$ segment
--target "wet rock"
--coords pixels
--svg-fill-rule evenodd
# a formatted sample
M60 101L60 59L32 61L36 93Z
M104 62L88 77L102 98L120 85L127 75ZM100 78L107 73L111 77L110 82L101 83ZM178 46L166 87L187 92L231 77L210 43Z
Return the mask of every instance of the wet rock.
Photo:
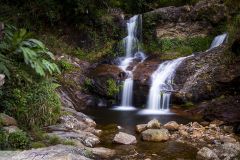
M57 146L53 146L44 148L28 150L16 153L15 154L15 155L8 157L9 159L18 160L24 159L25 160L33 160L31 159L40 160L44 159L47 160L64 160L68 159L75 160L90 160L91 158L90 156L89 158L85 156L85 149L80 148L71 146L59 145L55 145Z
M3 113L0 113L0 120L2 125L5 126L17 126L17 122L14 118L7 115Z
M199 123L203 126L204 126L204 127L209 125L211 123L204 121Z
M143 140L146 141L165 141L169 140L170 136L170 135L167 129L148 129L146 130L141 133L142 137Z
M187 131L183 130L179 130L180 135L183 136L188 137L188 135L189 135Z
M98 156L99 157L106 159L110 159L112 157L116 154L116 151L114 150L102 147L98 147L96 148L89 148L92 152L93 154Z
M109 79L116 81L116 82L125 78L125 77L121 75L125 75L124 71L123 71L118 67L116 65L102 64L100 66L99 64L96 68L92 70L90 74L89 74L93 81L92 84L94 89L91 92L101 96L107 97L112 98L108 95L108 80L111 80ZM115 98L116 97L112 97L113 98Z
M215 120L210 123L211 124L209 125L214 124L218 127L224 124L224 122L220 120L216 120L218 119Z
M204 147L197 152L197 156L196 159L199 160L220 160L215 152L210 149L206 147Z
M171 121L167 123L164 125L164 129L165 128L171 131L174 131L179 129L179 124L178 123L174 121Z
M136 125L136 130L139 134L140 133L147 129L147 124L138 124L140 125Z
M21 130L16 126L5 126L7 127L3 127L3 131L4 129L7 133L11 133L16 132Z
M237 142L236 139L233 138L233 137L221 135L220 136L219 138L222 143L236 143Z
M129 145L127 144L133 144L137 143L136 137L132 135L126 133L120 132L117 134L116 134L113 140L113 142L121 144Z
M157 129L161 127L161 123L156 119L154 119L150 121L147 123L147 128L150 129Z

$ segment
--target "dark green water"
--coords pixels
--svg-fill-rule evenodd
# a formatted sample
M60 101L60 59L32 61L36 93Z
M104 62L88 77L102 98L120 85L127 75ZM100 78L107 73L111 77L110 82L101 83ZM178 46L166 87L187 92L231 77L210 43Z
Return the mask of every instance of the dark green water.
M176 121L179 123L185 124L191 121L191 119L173 114L169 115L139 115L138 112L140 110L128 111L120 111L112 110L104 108L91 108L83 112L88 115L95 120L98 126L96 127L104 131L101 137L101 142L100 146L103 146L109 148L114 149L118 151L116 158L123 159L143 160L149 158L152 160L191 160L195 159L196 155L197 149L185 144L179 143L174 141L162 142L145 142L141 140L141 136L135 132L135 125L139 124L146 123L154 118L158 119L162 124L164 124L170 121ZM133 145L122 145L111 143L116 133L120 131L124 131L123 132L131 134L137 137L138 144ZM121 126L123 129L118 130L117 126Z

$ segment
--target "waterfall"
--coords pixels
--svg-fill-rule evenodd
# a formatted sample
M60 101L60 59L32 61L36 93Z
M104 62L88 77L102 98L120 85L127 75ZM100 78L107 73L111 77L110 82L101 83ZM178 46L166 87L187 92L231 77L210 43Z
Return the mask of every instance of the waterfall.
M211 47L210 45L210 49L216 48L217 47L223 44L227 38L228 34L226 33L224 33L224 34L216 36L212 42Z
M174 77L175 71L176 69L186 57L182 57L174 60L168 61L166 61L159 65L158 69L151 75L151 86L148 97L148 101L147 108L151 110L157 110L168 111L169 109L169 107L171 92L173 90L172 86L172 82Z
M136 15L134 16L128 20L127 25L127 31L128 35L123 40L124 47L125 51L125 56L120 59L120 64L117 66L120 68L126 73L127 77L124 82L123 85L122 97L121 102L121 106L124 106L125 108L129 107L129 109L132 105L133 82L133 76L132 72L133 70L128 69L128 68L133 61L135 59L139 59L143 60L145 59L145 55L144 53L140 51L139 42L139 38L138 40L139 33L141 33L142 18L141 15Z

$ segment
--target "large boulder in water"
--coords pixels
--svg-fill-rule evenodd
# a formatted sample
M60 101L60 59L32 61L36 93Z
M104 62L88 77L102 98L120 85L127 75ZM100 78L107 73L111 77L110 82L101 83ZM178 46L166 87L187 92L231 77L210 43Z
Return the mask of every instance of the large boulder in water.
M113 141L116 143L128 145L126 144L133 144L137 143L136 137L132 135L126 133L120 132L117 134L116 134Z
M137 65L134 71L133 72L134 78L133 101L134 105L140 107L146 104L147 99L149 90L151 83L151 75L158 67L161 62L158 57L149 57L143 62Z
M169 140L170 136L170 135L167 129L149 129L147 130L146 130L141 133L142 137L143 140L146 141L165 141Z

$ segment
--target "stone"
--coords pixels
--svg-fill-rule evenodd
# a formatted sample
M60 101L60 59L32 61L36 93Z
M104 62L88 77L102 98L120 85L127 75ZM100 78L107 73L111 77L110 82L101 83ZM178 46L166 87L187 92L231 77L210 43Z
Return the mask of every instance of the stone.
M67 140L71 140L78 141L88 147L93 147L100 143L100 141L98 137L93 134L89 132L79 131L81 130L78 130L74 131L67 132L61 131L55 131L51 133L48 133L48 136L56 136L60 138L60 139Z
M187 131L183 130L179 130L180 135L187 137L189 135Z
M140 133L147 129L147 124L138 124L140 125L136 125L136 130L139 134Z
M226 143L235 143L238 141L232 137L228 136L221 135L219 138L221 142Z
M204 147L197 152L197 156L196 159L199 160L220 160L216 153L210 149L206 147Z
M14 118L7 115L3 113L0 113L0 121L3 126L17 126L17 122Z
M236 143L225 143L221 145L220 145L216 148L213 150L216 152L220 159L228 160L235 159L237 160L239 157L238 157L240 154L240 143L238 142Z
M147 128L150 129L157 129L161 127L161 126L160 122L156 119L154 119L152 120L147 123Z
M106 159L110 159L112 157L116 154L116 151L114 150L102 147L98 147L94 148L89 148L89 150L91 150L93 154L98 156L99 157Z
M13 160L22 160L20 159L29 160L44 160L42 159L49 160L89 160L92 158L86 156L93 156L85 154L86 150L85 149L72 146L60 145L55 145L57 146L52 146L44 148L34 149L23 151L15 153L15 155L9 157L9 156L6 158ZM0 160L2 158L1 156Z
M120 132L117 134L116 134L113 140L113 142L121 144L129 145L127 144L133 144L137 143L136 137L132 135L126 133Z
M164 125L164 129L165 128L171 131L174 131L179 129L179 124L178 123L174 121L171 121L167 123Z
M162 142L160 141L165 141L169 140L170 136L169 131L166 129L148 129L146 130L141 133L142 137L143 140L146 141L157 141Z
M7 133L11 133L16 132L21 130L16 126L5 126L7 127L3 127L3 131L4 129Z
M218 127L224 124L224 122L220 120L216 120L218 119L215 120L210 123L211 124L209 125L214 124Z
M194 130L192 134L192 137L195 138L199 138L203 136L203 133L202 132L198 130Z

